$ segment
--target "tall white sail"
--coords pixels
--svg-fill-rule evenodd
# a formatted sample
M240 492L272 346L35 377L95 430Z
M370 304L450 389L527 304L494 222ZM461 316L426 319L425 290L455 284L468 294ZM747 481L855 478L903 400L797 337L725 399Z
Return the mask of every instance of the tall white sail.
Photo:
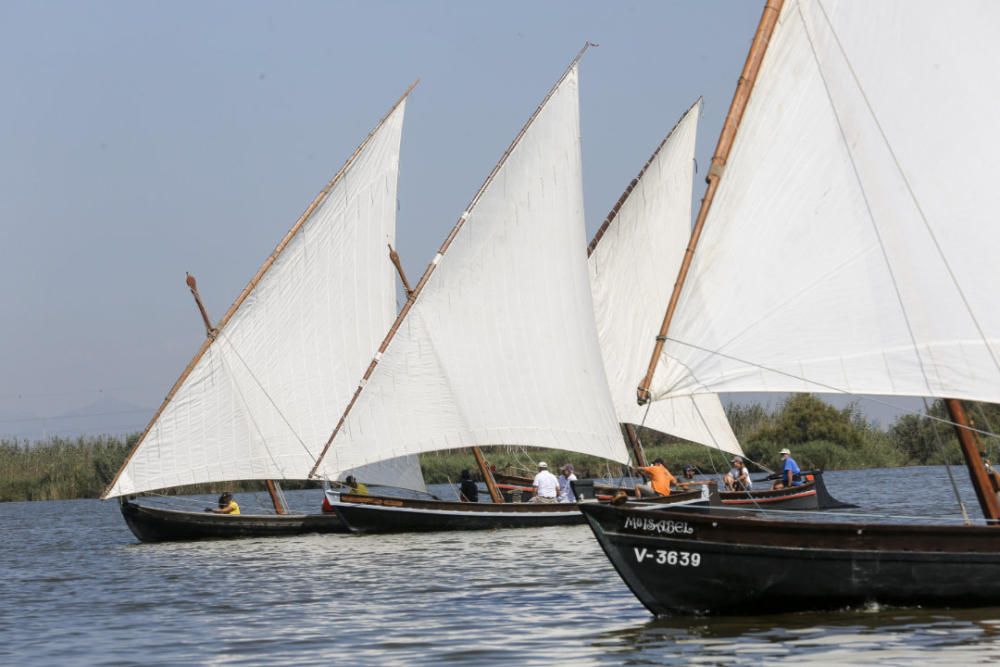
M344 169L323 201L273 256L273 260L220 327L216 340L206 347L149 428L105 497L202 482L254 479L302 479L309 470L351 396L355 384L395 316L395 278L386 243L394 243L397 177L405 99L391 112ZM413 458L388 462L358 473L366 481L423 489L418 462Z
M721 391L819 391L951 397L1000 402L1000 310L997 306L1000 192L999 127L995 111L1000 107L1000 3L990 2L788 0L784 5L702 235L652 386L654 397Z
M481 191L422 282L423 287L358 396L318 470L326 475L393 456L477 445L530 445L593 454L624 462L628 458L615 415L600 354L587 275L581 175L577 69L575 64L539 110Z
M716 394L676 397L650 404L649 409L637 405L635 399L635 381L645 370L654 341L652 335L658 328L691 232L691 198L697 125L702 104L699 100L681 119L644 169L613 218L609 220L596 237L588 263L601 348L619 421L644 426L739 455L743 453Z

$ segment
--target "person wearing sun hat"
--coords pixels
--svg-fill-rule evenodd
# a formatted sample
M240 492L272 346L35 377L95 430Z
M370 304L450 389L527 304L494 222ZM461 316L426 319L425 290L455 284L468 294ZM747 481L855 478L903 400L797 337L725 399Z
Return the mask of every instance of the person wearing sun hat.
M772 487L774 490L801 484L802 482L799 476L801 471L798 465L792 457L789 448L782 448L779 453L782 457L783 461L781 477Z

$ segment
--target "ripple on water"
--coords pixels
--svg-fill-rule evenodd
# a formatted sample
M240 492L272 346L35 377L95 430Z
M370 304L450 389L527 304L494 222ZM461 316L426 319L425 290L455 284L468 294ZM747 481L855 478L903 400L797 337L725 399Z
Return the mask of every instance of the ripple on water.
M311 662L393 665L488 664L505 665L734 664L964 664L1000 660L1000 609L950 611L872 607L831 613L729 618L651 618L625 587L586 527L384 536L311 535L293 538L148 545L136 544L113 504L94 501L0 504L0 601L0 664L171 664L280 665ZM923 468L898 471L830 472L826 479L833 493L860 503L863 511L945 516L954 514L955 504L941 469ZM319 506L316 492L292 492L288 498L302 509ZM891 488L920 488L921 494L893 495ZM970 506L976 502L964 483Z

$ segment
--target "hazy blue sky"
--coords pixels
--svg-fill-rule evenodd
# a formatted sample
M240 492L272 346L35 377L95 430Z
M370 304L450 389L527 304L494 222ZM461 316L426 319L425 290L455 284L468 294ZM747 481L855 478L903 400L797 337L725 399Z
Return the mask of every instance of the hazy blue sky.
M700 95L706 98L697 151L703 175L762 7L759 2L20 2L0 2L0 75L7 90L0 114L0 435L14 417L56 415L110 396L144 407L156 407L201 342L203 327L183 282L185 270L196 274L209 311L218 319L315 194L413 79L422 78L406 109L399 191L398 247L410 277L417 277L509 142L586 39L599 43L581 65L581 104L587 221L591 233L674 122Z

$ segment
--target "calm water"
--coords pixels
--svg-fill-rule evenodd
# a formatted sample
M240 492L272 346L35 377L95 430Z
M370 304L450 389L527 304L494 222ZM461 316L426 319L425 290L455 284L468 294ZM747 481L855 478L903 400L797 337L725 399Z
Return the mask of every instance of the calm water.
M145 545L136 543L112 502L70 501L0 505L0 664L118 665L133 664L412 664L579 665L778 664L966 664L1000 661L1000 610L866 609L766 617L654 619L641 607L615 573L586 527L390 536L307 536L296 538ZM827 473L827 483L834 495L863 504L863 510L918 515L958 514L943 468ZM289 493L294 505L318 507L318 492ZM963 470L955 470L971 510L979 513ZM258 502L248 494L239 494L245 510Z

